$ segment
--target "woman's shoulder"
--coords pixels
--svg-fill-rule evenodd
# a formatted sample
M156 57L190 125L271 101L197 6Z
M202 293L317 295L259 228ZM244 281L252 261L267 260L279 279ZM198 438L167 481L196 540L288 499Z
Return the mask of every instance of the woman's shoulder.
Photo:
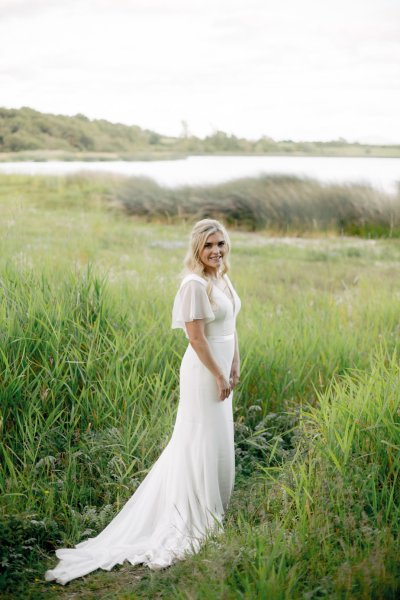
M180 287L182 288L185 284L191 281L195 281L207 286L207 280L200 276L194 273L187 273L183 278L181 281Z

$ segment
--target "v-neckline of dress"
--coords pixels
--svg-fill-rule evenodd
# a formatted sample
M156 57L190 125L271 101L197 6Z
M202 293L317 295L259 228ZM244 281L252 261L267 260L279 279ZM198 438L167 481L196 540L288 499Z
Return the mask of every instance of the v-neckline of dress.
M229 281L223 277L222 278L225 282L230 294L230 297L220 288L213 281L213 285L219 292L223 294L224 297L228 299L228 300L232 306L234 314L235 314L236 308L236 304L233 291Z

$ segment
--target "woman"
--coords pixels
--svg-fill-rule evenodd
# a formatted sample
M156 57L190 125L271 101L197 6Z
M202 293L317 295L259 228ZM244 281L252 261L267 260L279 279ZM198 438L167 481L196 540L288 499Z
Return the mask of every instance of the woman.
M127 560L133 565L143 563L152 569L164 568L198 550L208 534L223 530L222 520L234 485L234 450L232 404L232 391L239 381L240 363L235 321L240 308L240 301L227 276L230 242L226 230L217 220L205 219L197 222L192 231L189 249L185 262L187 271L174 301L172 328L183 328L189 340L180 368L180 399L172 437L162 453L133 495L118 514L100 534L76 545L74 549L58 549L56 554L60 561L54 569L46 572L46 580L54 580L64 585L70 580L87 574L99 568L109 570Z

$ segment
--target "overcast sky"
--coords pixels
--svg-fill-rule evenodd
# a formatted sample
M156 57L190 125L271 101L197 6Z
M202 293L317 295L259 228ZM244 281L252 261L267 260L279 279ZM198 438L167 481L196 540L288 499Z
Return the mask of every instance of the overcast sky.
M400 0L0 0L0 106L12 108L27 106L46 112L72 115L80 112L90 117L137 125L167 134L180 135L185 120L194 135L205 136L217 129L252 139L265 135L278 139L310 140L338 138L400 142Z

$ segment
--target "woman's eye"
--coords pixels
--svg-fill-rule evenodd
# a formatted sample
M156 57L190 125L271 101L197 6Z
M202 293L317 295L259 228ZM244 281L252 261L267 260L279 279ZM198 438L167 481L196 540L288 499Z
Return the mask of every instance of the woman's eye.
M226 242L222 241L218 243L218 246L222 247L223 245L224 247L225 243Z

